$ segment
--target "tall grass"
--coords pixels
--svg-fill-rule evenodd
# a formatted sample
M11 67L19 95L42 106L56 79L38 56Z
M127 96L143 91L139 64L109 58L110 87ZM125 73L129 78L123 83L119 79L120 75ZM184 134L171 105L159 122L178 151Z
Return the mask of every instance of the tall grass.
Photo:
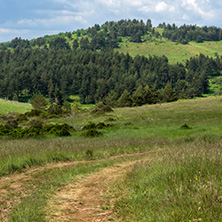
M0 175L6 175L18 170L54 162L73 160L83 160L87 158L86 151L92 150L94 159L106 158L110 156L127 153L139 152L152 149L156 149L156 147L167 147L184 144L194 144L200 141L211 143L221 140L222 120L221 116L222 104L222 97L217 97L213 98L209 98L186 101L181 101L169 104L155 105L148 105L140 107L124 108L115 109L113 113L96 115L90 114L90 112L84 112L79 114L74 117L68 117L64 119L47 120L51 122L67 123L73 126L78 131L73 133L71 137L67 138L57 138L49 137L34 139L8 140L3 138L0 139ZM86 138L82 136L82 128L89 120L97 123L102 122L111 124L111 126L101 130L103 136L96 138ZM110 117L117 120L113 122L109 122ZM188 128L183 128L184 123L188 125Z
M133 170L127 176L121 185L122 187L120 195L121 197L115 204L116 209L123 219L123 221L190 221L222 221L222 215L221 209L222 205L222 183L221 179L222 171L222 152L220 144L215 144L199 143L199 144L177 148L172 148L172 152L163 154L162 158L157 159L150 163L143 162L135 166Z

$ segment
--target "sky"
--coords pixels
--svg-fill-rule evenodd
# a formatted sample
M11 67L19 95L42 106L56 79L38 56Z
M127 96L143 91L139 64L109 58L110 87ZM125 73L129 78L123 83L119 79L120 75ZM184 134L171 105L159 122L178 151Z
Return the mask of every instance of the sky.
M185 24L195 24L203 27L204 25L222 27L221 17L222 11L222 0L0 0L0 42L5 42L10 41L16 37L20 37L23 39L29 39L65 32L75 31L78 29L84 29L98 24L102 25L107 21L118 21L121 19L143 19L145 23L150 18L154 27L163 22L172 24L174 23L179 26Z

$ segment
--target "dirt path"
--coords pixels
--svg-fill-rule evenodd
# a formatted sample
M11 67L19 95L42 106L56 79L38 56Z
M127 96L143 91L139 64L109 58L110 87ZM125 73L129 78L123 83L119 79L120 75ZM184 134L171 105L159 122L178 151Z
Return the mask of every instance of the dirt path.
M57 168L61 168L65 167L74 166L80 163L81 162L74 161L76 162L59 163L46 165L41 167L31 168L21 173L15 173L8 176L5 176L0 178L0 221L7 221L7 217L10 212L11 212L13 205L20 202L22 198L26 197L27 196L31 193L32 193L35 188L35 180L36 180L33 176L42 171Z
M131 162L126 162L110 167L100 170L100 171L87 176L81 177L80 176L76 182L69 184L61 189L53 198L50 202L47 211L49 214L47 220L51 222L69 222L74 221L83 222L95 222L114 221L118 221L118 219L113 217L115 216L112 211L112 204L113 200L109 193L110 185L116 180L122 177L137 161L129 161Z
M13 207L13 206L21 201L21 199L31 194L35 190L37 182L36 181L35 175L40 172L58 168L71 167L80 164L93 163L105 161L104 158L100 160L90 161L81 161L65 162L59 163L49 164L45 166L37 167L28 169L23 172L14 173L8 176L0 177L0 221L7 221L7 218ZM95 176L100 181L104 180L106 189L107 187L107 183L116 177L121 176L121 173L125 173L125 167L130 166L132 162L127 162L129 163L119 164L118 167L103 169L106 175L104 178L104 172L100 177L98 173L92 175L92 180L96 180ZM151 156L148 154L158 153L164 151L161 149L153 151L147 151L143 153L126 154L114 156L107 159L122 159L134 157L138 159L144 158L144 156ZM75 186L83 187L85 186L84 181L83 183L75 184ZM66 201L72 200L68 196ZM108 172L105 171L108 170Z

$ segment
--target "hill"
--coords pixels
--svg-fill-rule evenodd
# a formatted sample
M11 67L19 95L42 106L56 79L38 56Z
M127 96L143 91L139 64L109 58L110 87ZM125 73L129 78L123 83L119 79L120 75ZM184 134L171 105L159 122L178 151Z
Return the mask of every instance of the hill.
M222 69L221 42L221 28L207 27L185 26L179 27L160 24L158 28L153 28L150 19L145 22L135 20L121 20L117 22L106 22L102 26L96 25L87 29L34 39L30 41L17 38L6 44L1 45L1 57L0 62L2 69L0 73L0 97L6 97L11 99L15 96L20 100L26 96L30 97L34 94L40 93L49 98L51 103L57 101L58 91L63 100L67 100L70 95L79 95L82 103L93 103L102 102L107 105L118 106L129 106L169 101L197 96L201 96L216 93L218 81L210 81L216 77L220 77ZM209 86L213 86L214 90L210 90ZM144 99L142 95L147 95Z
M53 35L49 36L49 35L28 41L17 37L10 42L1 45L2 48L14 49L19 45L22 47L42 47L75 48L80 48L97 50L105 48L113 48L120 52L128 53L132 56L141 55L147 56L152 55L161 56L166 55L171 63L174 64L178 62L181 62L185 64L186 60L194 56L201 54L215 58L217 55L221 56L222 42L222 32L220 28L203 26L202 28L197 26L188 25L184 25L180 27L175 26L175 24L171 25L161 24L157 27L153 27L150 19L147 20L146 24L142 21L136 20L121 20L117 22L107 22L100 26L98 24L85 30L80 30Z

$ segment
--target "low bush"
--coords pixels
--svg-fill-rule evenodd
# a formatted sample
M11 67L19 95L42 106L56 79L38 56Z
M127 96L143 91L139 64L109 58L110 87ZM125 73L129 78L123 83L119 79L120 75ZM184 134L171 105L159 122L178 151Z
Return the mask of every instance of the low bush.
M25 115L28 117L34 117L42 115L40 114L45 114L45 112L41 110L36 109L32 109L30 112L26 112Z
M96 124L94 122L90 122L86 124L82 129L84 130L95 129L96 128Z
M17 128L18 126L18 122L17 121L13 119L14 120L8 120L6 124L7 127L12 128Z
M89 130L88 130L82 134L82 136L87 137L96 137L104 135L103 134L103 133L98 131L95 129L91 129Z
M13 139L25 138L36 137L41 136L47 134L53 134L56 136L62 137L65 136L69 136L71 135L70 131L75 131L75 129L67 124L60 124L62 125L56 124L52 124L46 125L44 126L42 122L38 120L34 119L28 123L28 127L24 128L18 127L12 127L9 125L8 124L4 125L0 125L0 136L8 136Z
M61 128L60 130L56 130L55 133L56 136L62 137L71 136L71 135L68 129L66 128Z
M42 129L43 125L42 121L35 119L31 119L33 120L29 121L28 126L35 128L37 128Z
M113 109L109 106L105 106L100 109L104 112L113 112Z
M192 129L192 127L191 127L187 125L189 124L185 123L179 128L184 129Z
M63 111L61 107L62 106L56 105L51 105L47 110L48 113L52 115L59 115L63 113Z
M28 119L26 115L24 114L19 114L17 118L16 119L17 123L18 122L28 121Z

